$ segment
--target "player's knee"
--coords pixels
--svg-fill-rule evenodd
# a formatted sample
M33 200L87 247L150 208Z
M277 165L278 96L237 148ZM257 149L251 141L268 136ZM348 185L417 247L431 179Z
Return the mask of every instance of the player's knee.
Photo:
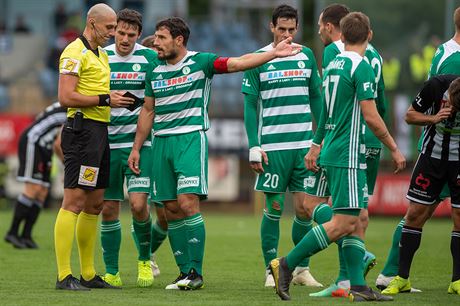
M267 213L271 215L281 216L283 212L284 208L284 194L278 193L265 193L265 208Z
M105 202L103 206L101 214L102 216L102 220L105 221L112 221L118 219L118 209L115 208L114 205L111 205Z
M431 216L430 211L430 207L426 205L419 204L412 202L411 202L405 217L406 221L405 224L409 226L420 228L421 228L430 217Z

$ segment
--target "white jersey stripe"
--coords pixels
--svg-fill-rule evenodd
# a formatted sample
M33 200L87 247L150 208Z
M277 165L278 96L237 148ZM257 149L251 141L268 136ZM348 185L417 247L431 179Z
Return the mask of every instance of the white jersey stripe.
M264 82L277 79L290 78L296 77L301 78L310 78L311 74L311 69L289 69L287 70L279 70L273 71L263 72L259 74L260 80L262 82Z
M311 112L309 104L303 105L294 105L286 106L272 107L263 109L262 114L263 117L267 117L283 115L298 114L302 114L309 113Z
M108 134L110 135L114 135L130 133L135 133L136 131L137 125L135 124L130 124L128 125L110 126L108 126Z
M201 98L203 94L203 90L202 89L199 89L195 90L176 95L174 95L158 98L155 99L155 105L158 106L167 105L165 104L171 105L176 103L180 103L189 101L191 99L197 98Z
M142 64L148 64L148 60L144 57L146 56L136 55L134 55L126 57L121 57L117 55L116 54L114 55L109 56L110 62L111 63L130 63L137 64L135 63Z
M262 129L262 135L276 134L285 133L299 132L310 131L312 130L312 126L311 122L307 122L305 123L281 124L277 125L264 126Z
M287 142L277 143L264 144L260 147L265 151L288 150L295 149L310 148L311 146L312 140L308 140L306 141Z
M155 131L154 134L156 136L166 135L171 134L183 134L201 130L203 129L202 125L189 125L185 126L178 126L171 128L167 129L163 129Z
M112 149L131 148L133 147L133 142L129 142L125 143L110 143L109 145L111 150ZM151 146L151 141L145 141L143 145L144 146Z
M278 88L271 90L261 91L260 94L263 100L280 97L298 96L309 95L309 88L307 87L289 87L287 88Z
M196 107L194 108L190 108L183 110L179 112L169 113L163 115L159 115L155 116L155 122L159 123L164 122L166 122L187 117L192 117L201 116L202 114L201 109L200 107Z

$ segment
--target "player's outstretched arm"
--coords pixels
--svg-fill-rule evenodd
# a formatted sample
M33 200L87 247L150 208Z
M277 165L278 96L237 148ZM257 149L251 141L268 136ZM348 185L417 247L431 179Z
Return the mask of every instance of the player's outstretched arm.
M405 158L399 150L394 140L390 134L383 120L378 113L374 100L362 100L361 103L361 110L364 118L368 126L377 138L390 150L392 158L395 164L395 169L394 173L397 173L404 169L406 165L406 161Z
M128 159L128 165L131 170L136 174L140 174L139 164L140 160L140 156L139 152L146 139L151 132L154 118L154 98L152 97L145 96L144 103L139 115L134 143L130 155Z
M287 38L279 43L275 48L271 50L266 52L256 53L251 53L243 55L239 57L229 57L227 64L227 72L233 72L242 71L256 67L261 65L275 58L280 57L285 57L294 55L298 54L301 50L302 46L298 44L292 42L292 38Z

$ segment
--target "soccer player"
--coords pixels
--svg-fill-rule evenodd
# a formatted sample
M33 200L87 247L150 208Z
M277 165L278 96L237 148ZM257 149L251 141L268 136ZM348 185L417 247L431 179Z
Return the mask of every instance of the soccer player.
M303 205L305 189L304 185L309 175L303 161L312 141L312 112L318 121L321 110L321 81L313 52L308 47L303 47L301 52L295 56L272 60L260 66L245 72L242 86L245 102L245 113L244 117L250 150L249 156L250 166L257 174L255 190L264 192L265 203L260 232L266 272L265 287L274 287L274 282L268 266L271 260L277 257L279 237L279 222L284 209L285 192L288 188L293 194L295 214L292 226L292 240L296 245L312 227L312 222ZM274 9L270 26L274 38L273 42L258 51L263 52L274 49L278 43L289 37L294 37L297 32L298 22L297 10L288 5L281 5ZM309 258L305 258L294 271L293 284L319 287L323 286L315 280L309 270Z
M349 9L345 6L341 4L332 4L324 9L320 15L318 22L319 29L318 33L325 46L323 53L322 67L323 71L337 55L344 51L344 45L341 39L340 20L349 13ZM380 157L381 151L381 143L368 128L365 128L366 162L366 190L364 198L364 209L361 210L360 217L360 223L364 234L368 224L368 210L367 212L368 199L373 193L375 185ZM330 194L321 169L312 180L313 184L307 188L306 204L313 212L313 219L318 223L324 223L331 213L325 203ZM384 84L382 72L382 59L376 50L372 45L368 44L365 54L365 60L370 63L375 75L375 82L377 86L375 93L375 102L379 113L383 118L386 107L384 92ZM338 244L339 264L339 274L335 282L325 289L319 292L311 293L310 296L318 297L341 296L347 296L350 285L342 250L340 243ZM363 261L364 269L364 276L366 276L370 269L376 264L375 255L366 250Z
M207 139L204 132L209 128L208 111L212 76L217 73L227 73L246 70L260 65L277 57L296 55L300 50L300 46L291 42L291 37L279 43L275 49L262 53L226 58L209 53L189 52L186 47L190 32L186 23L181 18L173 17L162 20L156 24L155 40L154 44L161 62L148 73L146 81L145 101L139 117L135 141L128 163L135 173L139 173L139 151L145 139L149 134L154 123L152 190L153 200L164 202L168 221L168 235L176 262L180 270L180 274L173 284L175 288L192 289L199 289L203 287L202 269L205 240L205 227L199 207L200 201L207 198Z
M18 181L24 182L24 188L22 193L18 197L16 202L11 226L4 239L18 249L30 248L34 249L39 247L32 238L32 233L33 227L39 215L49 191L50 185L51 158L54 150L57 156L62 160L62 152L60 148L60 138L59 136L62 126L66 120L66 109L60 106L58 101L49 106L36 117L34 121L20 136L18 148L19 166L17 178ZM20 225L24 220L24 226L21 236L18 235Z
M429 78L439 75L446 74L453 74L460 75L460 8L457 8L454 13L453 18L455 29L455 35L448 41L439 46L432 61L429 73ZM399 223L396 228L393 235L392 245L389 251L388 257L383 269L376 279L376 286L381 290L385 289L393 278L398 274L399 264L399 244L403 227L405 223L406 217L404 217ZM427 218L423 223L430 217L440 202L450 196L450 192L447 183L443 188L439 196L438 203L430 206L430 213L424 217ZM423 143L424 135L423 133L419 142L419 151L420 151ZM410 292L420 292L420 290L413 288L411 288Z
M119 272L119 252L121 244L121 226L119 218L121 202L124 198L124 181L126 183L132 215L132 220L136 244L139 252L138 259L138 273L137 284L141 287L147 287L153 285L153 276L150 264L150 247L152 222L147 201L150 190L151 162L151 138L149 134L140 151L142 157L140 167L141 172L138 176L129 169L127 162L133 144L138 116L140 111L145 89L145 75L152 62L156 61L156 53L152 50L136 43L142 32L142 17L139 12L129 9L123 9L117 13L117 26L115 30L115 43L104 48L108 55L111 72L110 85L112 91L124 91L138 98L138 103L127 108L111 108L111 119L109 124L110 172L109 186L105 191L102 213L101 234L101 243L106 271L104 280L114 286L122 286L122 282Z
M63 128L61 145L64 156L64 195L62 205L57 216L54 230L56 258L58 271L56 289L73 290L89 290L89 288L114 288L97 275L94 266L94 252L97 233L97 219L102 209L104 190L108 185L109 179L110 149L109 151L107 124L110 120L110 107L126 107L133 103L133 98L124 97L122 92L110 92L110 71L107 54L102 47L113 36L116 25L116 15L112 8L104 4L96 4L88 10L85 28L81 36L67 46L61 55L58 97L62 106L67 107L67 115L68 119ZM70 260L74 236L76 236L79 253L81 274L80 281L72 275Z
M368 17L359 11L346 15L340 22L345 50L328 65L323 76L323 94L324 104L320 121L312 145L305 159L308 170L317 171L319 167L316 163L318 155L321 151L321 162L331 194L334 213L331 221L316 226L305 236L287 256L272 260L270 267L274 276L277 294L284 300L290 299L289 285L295 266L302 260L328 247L331 242L340 240L350 282L350 299L356 301L385 301L390 299L371 290L366 284L363 273L364 268L362 264L365 250L363 238L364 234L359 224L359 218L363 205L365 181L365 151L362 116L373 133L390 149L398 173L405 167L405 160L387 129L375 106L374 98L375 76L371 66L367 63L364 57L371 31Z
M155 253L167 237L168 225L164 206L161 202L157 202L151 201L155 207L155 211L157 218L156 222L153 223L151 235L152 236L151 243L151 265L153 273L155 277L160 275L160 270L158 265L155 259ZM155 35L151 35L144 38L141 43L144 46L152 49L156 51L154 44ZM169 289L168 287L165 289Z

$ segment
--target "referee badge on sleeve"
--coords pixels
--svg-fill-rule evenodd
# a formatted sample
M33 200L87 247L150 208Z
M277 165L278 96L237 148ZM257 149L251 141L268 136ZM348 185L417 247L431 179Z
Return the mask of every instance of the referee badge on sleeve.
M78 184L86 186L95 187L97 183L98 174L99 172L99 168L95 167L85 166L83 164L80 168L80 170Z
M78 74L78 72L80 68L80 61L75 59L68 58L64 58L61 63L60 69L60 73L63 74Z

